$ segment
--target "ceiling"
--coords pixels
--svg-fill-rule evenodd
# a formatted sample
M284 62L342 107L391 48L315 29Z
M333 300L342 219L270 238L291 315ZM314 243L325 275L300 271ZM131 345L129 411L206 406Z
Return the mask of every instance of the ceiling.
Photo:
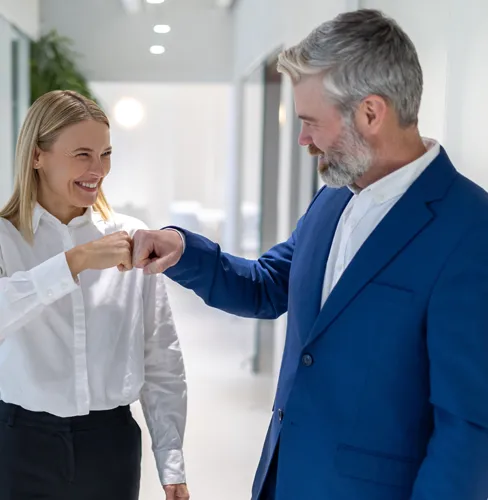
M160 4L150 4L145 0L62 0L41 0L41 32L54 29L73 40L75 49L81 56L79 66L90 81L173 82L223 82L232 80L233 64L233 22L231 8L234 2L227 0L166 0ZM172 26L168 34L157 34L152 30L155 24L166 24ZM162 45L166 49L163 55L152 55L148 49L154 45Z

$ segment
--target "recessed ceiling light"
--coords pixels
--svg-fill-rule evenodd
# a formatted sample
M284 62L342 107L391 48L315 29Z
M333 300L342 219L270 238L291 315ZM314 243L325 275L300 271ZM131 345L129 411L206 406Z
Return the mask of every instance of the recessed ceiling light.
M148 2L146 3L153 4L160 4L164 2L164 0L145 0Z
M150 47L150 52L153 54L157 55L162 54L165 52L165 48L163 46L159 45L154 45Z
M163 34L169 33L171 31L171 27L168 25L155 25L154 28L154 32L158 33Z

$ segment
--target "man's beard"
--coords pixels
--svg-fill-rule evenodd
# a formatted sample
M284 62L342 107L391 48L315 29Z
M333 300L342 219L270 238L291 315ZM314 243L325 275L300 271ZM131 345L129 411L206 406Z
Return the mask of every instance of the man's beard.
M346 124L344 131L335 144L328 148L327 152L323 152L313 144L309 145L308 149L310 154L319 158L318 171L323 181L327 186L338 188L350 185L354 185L358 179L362 177L370 168L373 160L373 155L371 149L352 124Z

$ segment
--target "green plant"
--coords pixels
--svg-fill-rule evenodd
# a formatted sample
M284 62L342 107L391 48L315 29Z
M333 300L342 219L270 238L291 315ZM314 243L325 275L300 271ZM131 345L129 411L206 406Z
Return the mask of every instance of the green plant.
M72 90L77 92L92 100L96 100L90 89L86 79L77 67L77 60L79 56L72 48L73 42L67 37L62 36L53 30L31 43L31 59L30 63L31 71L31 103L33 103L37 98L46 93L55 90Z

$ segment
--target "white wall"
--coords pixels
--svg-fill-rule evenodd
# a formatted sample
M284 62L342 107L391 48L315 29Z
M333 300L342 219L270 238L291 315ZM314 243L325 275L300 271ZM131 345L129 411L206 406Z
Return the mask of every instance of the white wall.
M18 29L31 38L36 39L39 33L39 12L40 0L0 0L0 14Z
M445 145L449 153L459 170L488 190L488 128L486 124L488 113L488 30L488 3L484 0L466 0L462 2L451 1L451 15L448 27L448 69L447 73Z
M140 216L152 227L157 228L170 222L169 205L175 201L198 201L204 208L222 210L224 206L225 165L227 160L228 126L231 98L231 86L224 84L208 84L196 85L100 83L92 83L92 88L111 119L112 144L114 148L112 171L105 184L108 198L115 208ZM137 99L143 106L145 115L141 123L133 129L125 129L116 122L113 111L116 104L123 96Z

